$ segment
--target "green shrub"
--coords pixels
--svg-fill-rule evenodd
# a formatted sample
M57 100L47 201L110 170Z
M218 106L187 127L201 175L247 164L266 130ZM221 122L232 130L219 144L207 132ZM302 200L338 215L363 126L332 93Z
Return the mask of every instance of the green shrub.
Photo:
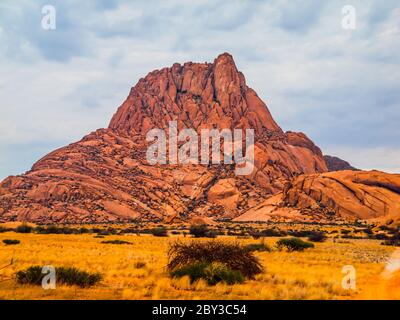
M55 269L56 273L56 280L58 284L72 285L76 285L83 288L92 286L96 284L101 281L102 277L101 273L89 273L85 271L82 271L74 267L58 267ZM18 271L16 275L16 279L19 284L24 284L41 285L43 277L47 274L42 274L42 267L38 266L32 266L27 269L22 271Z
M288 238L280 239L276 244L278 249L281 250L285 247L289 252L296 251L302 251L308 248L313 248L314 244L301 240L303 239L292 237L294 238Z
M268 245L263 242L259 242L261 243L257 243L249 244L245 246L245 250L252 252L255 251L265 251L270 252L271 250L271 249Z
M167 237L168 235L167 229L163 227L157 227L159 228L155 228L151 230L150 231L153 236L162 237Z
M226 265L230 270L239 271L244 277L252 278L257 274L262 272L262 267L257 257L252 253L239 244L235 243L227 243L213 240L211 241L203 242L193 241L186 243L184 243L177 241L171 244L168 253L168 263L167 267L169 271L173 271L196 263L204 262L209 264L214 263L221 263Z
M244 279L243 275L239 271L235 271L228 268L225 264L213 262L214 263L201 262L198 262L176 269L170 273L172 277L178 277L189 276L191 283L197 280L202 279L206 280L209 285L214 285L220 282L224 282L230 285L237 283L242 283Z
M9 245L15 245L20 243L20 240L12 239L4 239L3 242L4 244Z
M121 240L105 240L107 241L103 241L100 243L107 244L132 244L132 243L127 241Z
M77 285L81 287L88 287L92 286L101 281L102 277L100 273L89 273L85 271L82 271L74 267L60 267L56 269L57 281L64 284L69 285Z
M39 226L34 229L34 232L40 234L76 234L80 233L79 229L72 228L66 227L60 227L52 225L51 226L45 227Z
M32 266L30 267L24 271L18 271L16 274L16 279L19 284L24 284L41 285L43 277L45 276L42 272L42 267L38 266Z
M205 271L204 273L205 268L210 264L206 262L194 262L196 263L189 264L175 269L170 271L171 276L177 278L179 278L187 275L192 283L197 280L206 278L205 277Z
M20 225L15 228L15 232L20 233L31 233L33 229L33 227L28 225L24 223Z
M244 276L238 271L232 270L222 263L217 263L213 262L206 267L204 271L205 271L205 279L209 285L214 285L220 282L224 282L229 285L237 283L242 283L244 280Z

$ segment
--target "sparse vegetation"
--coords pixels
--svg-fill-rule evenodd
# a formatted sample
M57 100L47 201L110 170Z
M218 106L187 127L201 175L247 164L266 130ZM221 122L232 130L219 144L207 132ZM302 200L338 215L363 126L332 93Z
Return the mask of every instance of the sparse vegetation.
M26 271L30 266L50 264L57 266L72 266L90 273L102 273L101 286L81 289L74 286L62 285L57 282L57 290L43 290L40 285L17 285L11 280L1 282L0 299L43 299L45 294L45 299L116 299L116 285L118 285L118 298L127 299L298 299L346 299L354 297L355 293L351 290L342 290L341 283L343 275L340 271L342 267L350 262L357 265L357 288L364 291L371 281L379 276L395 247L380 245L383 240L369 239L363 229L368 228L375 234L384 233L393 240L398 234L388 234L389 230L380 230L378 226L370 225L355 227L351 224L330 226L313 224L271 223L238 223L224 222L211 226L220 235L217 241L227 244L236 243L245 248L260 248L259 243L263 243L273 249L269 251L252 251L266 271L255 275L255 281L237 282L231 286L229 280L220 280L214 288L209 288L207 279L203 278L193 282L190 276L174 277L165 268L168 263L168 246L174 239L183 243L216 241L204 238L196 239L188 236L190 225L183 223L168 225L169 234L174 230L182 232L171 238L151 236L150 230L164 226L160 223L86 225L88 233L68 235L62 234L41 234L37 233L15 234L14 230L21 223L15 222L0 225L9 230L5 233L0 233L0 243L6 239L17 239L22 242L16 246L3 245L0 251L0 266L10 265L11 258L15 257L13 265L1 270L1 279L13 279L19 270ZM339 238L316 244L316 249L294 252L274 250L278 239L273 237L261 237L262 241L256 241L249 236L256 232L260 233L266 229L273 229L283 233L302 231L301 234L319 231ZM125 233L123 238L118 236L102 239L97 239L96 233L104 229L110 235L109 229L119 234L132 227L135 232ZM348 239L340 239L340 233L342 229L350 230L351 234L364 237L358 240ZM129 245L113 245L101 244L102 240L119 239L133 243ZM236 235L236 240L226 234L229 230ZM66 225L66 227L80 230L80 226ZM224 266L233 271L225 262L219 262ZM136 232L142 233L139 238Z
M168 253L168 269L171 273L176 270L199 262L212 263L221 263L226 265L230 269L234 271L239 271L244 277L252 278L257 274L261 273L263 269L261 264L258 259L253 254L238 243L227 243L213 240L205 242L192 241L188 243L185 243L177 241L171 244Z
M140 269L145 267L146 265L146 263L142 261L139 261L135 263L134 266L136 269Z
M12 229L1 226L0 227L0 233L2 233L7 232L12 230Z
M106 240L101 242L101 243L106 244L118 244L116 245L125 244L132 244L132 243L127 241L121 240L115 239L117 240Z
M78 269L73 267L59 267L55 268L56 274L57 283L61 284L70 285L76 285L83 288L92 286L96 284L101 281L102 277L100 273L91 273L84 271ZM18 271L16 275L16 279L19 284L24 284L41 285L43 277L47 274L42 273L42 266L32 266L23 271Z
M314 246L314 244L301 240L303 239L292 237L294 238L288 238L280 239L276 244L278 249L281 250L285 247L289 252L296 251L303 251L306 249L315 247Z
M229 285L237 283L242 283L244 280L244 278L240 271L232 270L222 263L212 262L214 263L200 262L195 262L195 263L184 266L171 271L171 276L179 278L185 276L189 276L191 283L203 278L210 285L214 285L220 282L224 282Z
M327 238L327 236L322 232L314 232L308 236L308 240L314 242L324 242Z
M3 242L4 244L9 245L15 245L20 243L20 240L12 239L4 239Z
M207 227L208 226L204 224L202 225L191 225L190 228L189 233L195 237L195 238L206 237L210 238L214 238L218 235L217 234L215 231L211 230Z
M255 251L263 251L270 252L271 250L271 248L263 241L259 243L255 243L249 244L245 246L245 250L252 252Z
M157 227L159 228L155 228L151 230L151 234L153 234L153 236L160 237L166 237L168 236L168 232L166 228L162 227Z
M33 229L33 227L27 224L22 224L20 225L15 228L15 232L20 233L31 233Z

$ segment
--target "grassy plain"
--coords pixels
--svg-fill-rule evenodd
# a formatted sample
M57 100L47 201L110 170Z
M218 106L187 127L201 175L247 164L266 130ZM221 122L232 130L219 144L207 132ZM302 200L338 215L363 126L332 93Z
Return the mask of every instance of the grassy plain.
M322 243L315 243L315 248L299 252L278 251L273 247L279 238L267 237L264 241L274 249L270 252L256 252L264 268L264 272L252 280L246 280L243 284L228 285L221 283L209 287L203 280L190 284L189 278L171 279L166 270L168 245L172 240L191 241L190 236L174 235L167 237L157 237L147 234L110 235L103 238L95 238L93 234L25 234L9 231L0 234L0 299L351 299L358 296L368 285L369 281L377 277L383 270L388 257L394 251L393 247L380 245L380 240L362 239L329 239ZM38 286L16 284L15 273L33 265L73 266L85 271L100 272L103 276L102 283L90 288L81 288L73 286L58 286L53 290L45 290ZM355 267L357 274L357 290L342 289L342 267L349 264ZM259 243L259 239L224 235L217 238L223 241L237 241L244 244ZM4 245L2 239L16 239L21 241L19 245ZM104 244L103 240L124 240L132 244ZM196 239L196 241L211 241L208 239ZM7 267L12 259L14 263Z

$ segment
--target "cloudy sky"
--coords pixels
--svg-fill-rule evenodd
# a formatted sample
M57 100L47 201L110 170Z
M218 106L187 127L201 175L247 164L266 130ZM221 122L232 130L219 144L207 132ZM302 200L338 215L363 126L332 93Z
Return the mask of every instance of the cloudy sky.
M171 65L175 62L193 61L197 62L212 61L221 52L229 52L234 56L237 66L246 76L248 85L254 88L268 105L274 117L284 130L304 131L327 154L336 155L363 169L376 169L400 173L400 5L398 0L373 1L363 0L331 1L301 1L291 0L263 1L167 1L163 0L131 1L118 0L86 1L56 1L0 0L0 179L29 170L34 162L53 149L75 141L91 131L107 125L113 113L126 97L131 86L150 71ZM42 7L48 4L56 8L56 30L42 29ZM353 31L342 27L342 7L351 4L356 10L356 27Z

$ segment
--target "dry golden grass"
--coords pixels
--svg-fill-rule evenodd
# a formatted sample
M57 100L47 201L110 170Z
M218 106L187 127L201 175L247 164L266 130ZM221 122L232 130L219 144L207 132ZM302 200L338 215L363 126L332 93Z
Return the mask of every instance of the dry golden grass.
M96 239L92 234L74 235L57 235L19 234L12 232L0 233L0 268L8 264L13 257L14 264L0 271L0 299L345 299L354 297L357 292L368 284L368 280L380 274L387 258L394 249L391 247L381 246L377 240L347 240L343 243L333 243L331 239L324 243L316 243L316 248L300 252L256 252L266 270L253 280L248 280L244 283L230 286L222 283L210 288L203 280L190 285L189 278L171 279L166 271L168 243L175 240L178 236L163 238L144 235L107 236L106 240L119 239L132 242L132 245L101 244L104 239ZM83 289L76 287L59 286L54 290L45 290L40 287L19 285L12 279L17 271L27 268L32 265L74 266L83 270L102 273L105 277L99 286ZM357 291L345 290L341 288L342 274L342 266L351 264L357 269ZM256 243L258 240L221 236L222 241L238 241L244 243ZM20 245L7 246L2 243L2 239L17 239L21 241ZM273 246L277 238L267 238L265 242ZM179 236L182 241L188 241L192 239ZM202 239L198 241L209 241Z

